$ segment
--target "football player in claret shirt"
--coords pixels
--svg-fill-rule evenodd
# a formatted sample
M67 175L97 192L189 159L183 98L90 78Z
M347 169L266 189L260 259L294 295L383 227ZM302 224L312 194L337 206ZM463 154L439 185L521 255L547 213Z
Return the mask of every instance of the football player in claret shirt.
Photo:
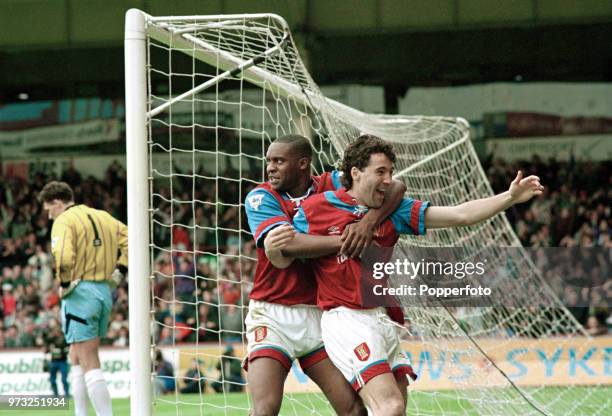
M322 319L322 335L329 357L359 394L374 415L404 415L406 410L408 377L416 378L401 348L398 326L389 321L388 316L403 324L403 316L391 313L395 308L367 308L363 303L360 259L337 255L330 255L311 261L318 285L317 303L324 311ZM341 231L349 224L359 220L373 208L380 207L391 183L395 154L391 145L376 136L363 135L346 148L342 166L345 188L316 195L303 202L293 220L294 227L298 232L321 236ZM404 198L396 210L376 230L375 243L384 247L392 247L397 241L400 234L423 235L427 228L434 228L470 225L491 217L516 203L525 202L535 195L541 194L543 189L537 177L533 176L523 179L520 171L507 192L492 197L472 201L453 207L435 207L424 201ZM281 267L293 262L282 247L291 241L290 234L268 254L275 265ZM272 239L289 233L284 230L273 230L268 237Z
M297 135L280 137L270 145L266 155L266 169L269 180L250 191L245 200L247 218L257 246L257 263L253 288L250 294L249 312L245 320L248 344L247 376L250 393L253 401L252 415L278 414L281 406L284 382L294 359L298 359L303 370L322 390L338 414L347 415L366 415L363 403L329 359L323 346L320 327L321 312L316 306L316 282L308 263L296 262L284 269L274 267L266 255L265 247L273 248L281 243L289 255L305 258L312 258L341 251L349 255L358 254L369 241L377 225L399 205L406 187L398 181L390 182L385 204L365 216L362 224L356 224L343 235L325 236L296 235L290 226L292 218L301 204L309 198L322 192L341 188L341 174L335 171L316 176L311 175L312 150L308 139ZM275 228L282 231L275 241L267 241L267 234Z

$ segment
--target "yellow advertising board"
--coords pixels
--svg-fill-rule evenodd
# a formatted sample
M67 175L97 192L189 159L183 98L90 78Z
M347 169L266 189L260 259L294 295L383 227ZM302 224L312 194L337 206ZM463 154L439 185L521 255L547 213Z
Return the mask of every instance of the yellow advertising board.
M483 353L469 340L429 343L418 341L404 341L403 348L420 378L411 387L418 390L433 390L490 387L507 387L508 382L499 370L503 371L515 384L522 386L559 386L603 384L612 386L612 336L588 339L584 337L536 339L525 338L508 340L504 339L480 339L476 340ZM202 371L208 377L214 378L218 376L217 365L219 355L223 354L226 346L214 344L202 344L197 349L192 346L179 347L179 371L175 374L183 374L191 364L193 359L197 357L200 361ZM285 386L286 392L298 392L317 391L317 387L302 372L295 361ZM245 352L244 347L238 344L234 345L235 355L242 358Z

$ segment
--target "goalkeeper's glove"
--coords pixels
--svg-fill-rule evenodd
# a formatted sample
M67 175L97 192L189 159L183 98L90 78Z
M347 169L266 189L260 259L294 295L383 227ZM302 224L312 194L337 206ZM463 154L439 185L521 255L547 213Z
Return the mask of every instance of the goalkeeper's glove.
M117 266L117 267L111 275L110 281L109 282L111 286L112 289L114 289L124 280L128 270L126 266L120 265Z

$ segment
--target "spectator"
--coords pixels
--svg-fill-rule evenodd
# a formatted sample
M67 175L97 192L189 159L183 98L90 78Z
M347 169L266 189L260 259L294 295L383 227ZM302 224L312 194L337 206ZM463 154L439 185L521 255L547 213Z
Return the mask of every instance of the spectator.
M164 394L172 392L175 390L176 382L174 376L174 369L171 363L164 358L161 350L157 349L155 352L154 371L156 373L154 386L156 390L156 394Z
M220 315L220 322L221 338L223 342L241 342L242 338L243 324L244 320L241 309L237 305L229 304L221 307L222 312Z
M26 313L30 316L35 316L40 306L40 297L37 292L37 284L33 283L25 285L25 293L22 298L22 302L21 307L25 309ZM31 270L30 266L27 266L29 271L31 276Z
M14 297L12 292L13 288L13 284L8 282L2 285L3 294L2 299L2 307L5 316L11 316L16 312L17 304L16 298Z
M212 383L212 387L217 393L222 392L226 393L231 392L242 392L244 389L245 381L242 375L242 371L240 359L235 356L234 349L231 345L228 345L225 350L216 367L220 374L218 380Z
M69 165L68 169L63 172L61 177L61 181L68 183L71 187L73 189L77 187L81 184L82 180L81 174L75 169L73 161L71 161Z
M117 331L117 337L114 341L112 345L116 347L127 347L129 344L128 331L127 327L123 326Z
M159 338L158 345L174 345L175 341L173 336L172 329L164 326L161 330L160 333Z
M191 367L188 369L183 378L184 382L184 387L180 389L180 393L204 393L206 386L205 378L200 368L201 362L198 358L194 358Z
M57 383L57 373L60 372L63 387L64 395L69 396L70 394L68 378L68 357L69 347L64 338L59 322L53 319L49 324L49 330L44 337L45 352L48 357L51 388L55 397L59 395Z
M23 330L19 335L17 343L17 346L21 348L30 348L36 346L36 326L32 319L27 318Z
M198 338L200 342L212 341L217 342L219 339L219 324L218 307L204 303L199 305L199 317Z
M603 322L601 320L602 316L590 315L587 321L586 327L586 331L592 336L605 335L608 333L608 329L606 325L605 318Z
M42 244L37 244L33 255L28 260L28 265L33 268L32 277L40 283L40 291L43 293L47 292L53 285L53 276L51 266L51 257L49 253L43 249Z
M5 342L5 346L8 348L14 348L18 347L17 336L18 338L18 330L17 326L13 324L13 325L9 326L6 332Z

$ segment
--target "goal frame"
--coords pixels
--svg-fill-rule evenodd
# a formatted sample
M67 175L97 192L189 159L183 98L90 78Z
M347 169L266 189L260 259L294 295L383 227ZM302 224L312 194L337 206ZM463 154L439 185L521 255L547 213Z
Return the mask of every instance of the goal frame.
M126 142L129 239L129 266L130 344L129 351L130 367L131 415L151 415L153 402L151 356L152 295L151 290L153 240L151 226L153 193L150 175L149 136L151 120L178 102L215 86L225 79L239 75L245 80L267 89L274 85L273 92L319 110L324 118L332 113L341 113L345 122L359 128L363 113L338 102L315 93L316 85L312 87L294 84L280 76L258 67L258 63L275 54L286 56L282 46L291 41L291 35L288 25L282 17L272 14L253 14L153 17L137 9L131 9L126 13L125 36ZM148 56L148 39L172 48L179 49L188 56L218 68L216 76L186 91L181 91L153 109L149 94L150 82L147 74ZM228 27L245 19L266 19L274 22L276 29L281 28L282 37L267 49L250 59L242 59L220 49L214 45L192 35L193 29L187 25L178 30L172 25L177 22L209 23L211 28ZM460 137L449 144L445 141L436 151L417 161L411 160L410 164L395 174L396 178L404 176L448 152L459 151L465 146L470 147L468 122L460 118L435 117L436 122L453 121L462 133ZM378 125L382 128L412 122L424 116L407 117L399 116L377 116ZM478 177L485 177L482 167L477 163ZM331 141L337 152L342 154L338 141ZM489 184L485 181L485 193L492 193ZM502 215L502 220L507 228L511 228L506 217ZM519 244L514 234L510 244ZM475 158L475 151L471 147L468 154ZM306 73L307 84L312 80ZM568 318L577 325L573 317Z
M129 265L130 345L129 349L130 367L131 415L150 415L152 410L151 331L151 316L152 312L150 279L152 267L150 249L152 242L150 223L152 213L149 207L151 190L149 182L148 133L150 119L163 112L175 103L210 88L229 76L241 75L244 79L252 83L275 86L274 91L307 105L317 100L317 104L326 106L329 112L340 112L352 119L358 120L363 116L361 112L335 100L315 94L256 66L259 61L272 54L283 53L282 44L278 44L256 58L245 61L190 35L188 29L176 33L165 29L163 24L181 21L213 22L219 25L231 24L232 20L253 19L271 19L284 30L283 41L292 41L289 25L280 15L266 13L248 14L154 17L138 9L129 9L125 17L125 68L126 144L129 241ZM189 56L225 71L213 79L182 93L155 108L148 106L147 51L147 36L163 44L179 49ZM452 149L469 139L466 133L462 138L427 158L396 173L394 177L400 177L436 156ZM460 118L439 117L440 120L450 120L462 124L464 129L468 131L468 122ZM386 116L383 122L389 124L404 121L401 116Z
M150 415L152 410L151 333L151 315L152 311L150 282L151 268L150 248L151 244L150 216L152 215L149 205L150 200L147 131L150 119L179 101L217 84L227 77L239 74L251 82L272 81L280 88L276 91L296 94L301 90L281 78L258 69L255 65L270 54L282 52L282 44L276 45L257 58L243 61L200 40L190 36L188 31L173 33L158 26L147 26L148 21L158 23L189 20L196 21L213 21L221 19L274 19L285 31L284 42L290 39L290 28L283 18L274 14L253 14L153 17L138 9L131 9L126 12L124 45L125 75L127 194L129 261L129 294L130 316L129 322L130 340L129 350L130 368L130 414L135 415ZM192 50L195 58L204 62L215 65L225 72L203 84L181 94L156 108L148 108L147 51L147 36L165 44ZM328 99L333 106L340 106L347 111L349 107ZM199 47L191 49L194 44Z

